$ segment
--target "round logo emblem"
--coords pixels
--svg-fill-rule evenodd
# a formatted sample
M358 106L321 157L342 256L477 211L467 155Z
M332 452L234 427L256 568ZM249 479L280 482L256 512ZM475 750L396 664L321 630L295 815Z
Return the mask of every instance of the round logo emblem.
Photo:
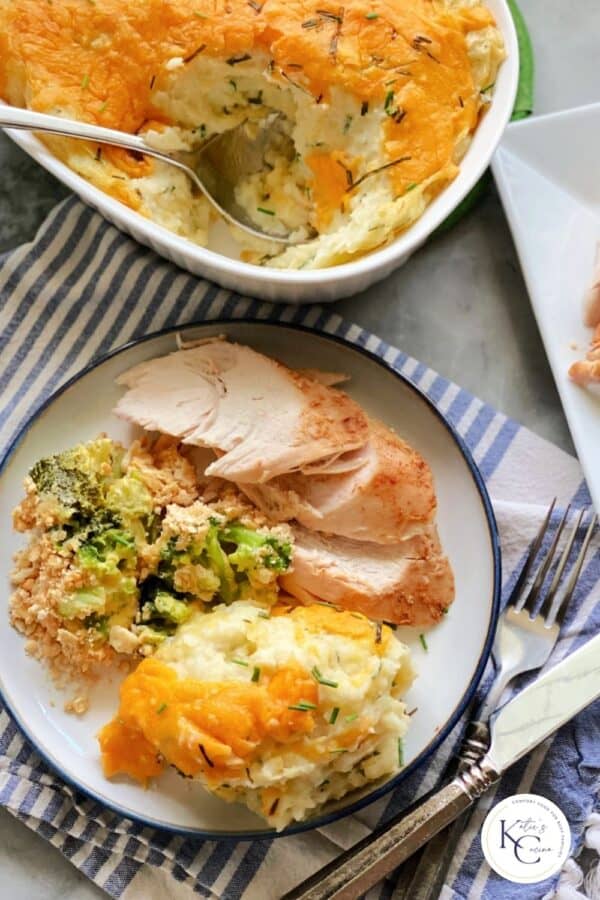
M562 811L552 802L540 796L532 794L519 794L504 799L491 809L484 822L481 835L483 853L490 866L498 875L511 882L525 884L541 882L558 872L570 853L571 837L569 825Z

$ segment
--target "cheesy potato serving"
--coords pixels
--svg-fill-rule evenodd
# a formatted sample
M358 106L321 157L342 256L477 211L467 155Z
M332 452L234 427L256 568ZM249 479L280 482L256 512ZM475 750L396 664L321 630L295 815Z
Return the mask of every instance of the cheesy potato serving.
M193 616L148 659L143 661L121 686L119 714L99 734L104 770L108 777L122 772L144 783L169 764L225 800L244 802L278 831L295 820L303 819L319 806L373 780L391 775L403 766L402 740L410 720L402 699L414 676L407 647L396 639L390 627L372 622L360 614L321 605L289 607L282 601L270 609L242 599Z
M493 88L504 53L503 40L488 9L477 0L267 0L133 0L124 6L120 0L0 0L0 95L10 103L131 132L144 132L149 142L163 149L194 149L213 136L245 122L250 129L274 114L293 143L293 153L275 147L267 153L262 170L240 181L235 197L256 224L279 233L290 232L302 242L289 248L234 232L245 260L282 268L318 268L342 263L383 245L418 219L434 197L453 179ZM46 138L55 153L79 174L148 218L197 243L207 243L211 212L206 200L194 193L186 176L169 165L125 151L57 138Z

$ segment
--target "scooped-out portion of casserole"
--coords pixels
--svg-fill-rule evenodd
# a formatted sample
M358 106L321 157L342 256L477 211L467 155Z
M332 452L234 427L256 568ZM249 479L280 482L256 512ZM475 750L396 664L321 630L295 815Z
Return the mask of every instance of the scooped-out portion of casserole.
M234 231L243 259L259 264L292 269L326 267L346 262L385 244L417 220L437 194L453 180L486 105L490 102L504 51L503 40L488 9L477 0L237 0L57 0L0 0L0 96L12 104L144 135L160 149L194 149L211 137L245 123L250 130L274 115L286 139L267 152L262 169L239 182L235 197L258 226L279 234L291 233L302 242L290 248ZM168 164L114 148L60 138L45 138L54 152L79 174L150 219L199 244L207 243L211 214L207 201L195 193L186 175Z

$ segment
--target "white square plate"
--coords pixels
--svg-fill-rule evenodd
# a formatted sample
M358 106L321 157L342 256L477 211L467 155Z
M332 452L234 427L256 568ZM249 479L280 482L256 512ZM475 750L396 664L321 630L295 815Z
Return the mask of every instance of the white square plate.
M582 323L583 296L591 283L597 242L600 238L600 108L597 104L535 118L510 125L491 165L513 235L537 321L577 451L586 476L596 510L600 510L600 393L580 388L568 379L569 364L583 357L592 333Z

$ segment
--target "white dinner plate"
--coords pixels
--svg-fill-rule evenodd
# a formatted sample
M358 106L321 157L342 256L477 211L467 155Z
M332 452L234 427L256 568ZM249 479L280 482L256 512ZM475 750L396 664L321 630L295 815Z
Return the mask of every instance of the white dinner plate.
M493 162L493 170L518 253L534 311L563 406L596 510L600 510L600 394L579 387L570 380L567 373L572 362L583 357L591 337L591 330L584 327L582 319L583 296L591 284L596 247L600 237L600 102L589 106L530 119L510 125Z
M394 786L434 751L456 722L475 689L488 657L498 610L500 586L499 542L493 514L483 482L468 451L446 421L415 387L367 351L307 329L274 324L235 321L196 325L176 329L188 339L223 333L296 367L318 367L351 375L347 391L373 415L388 423L421 452L433 469L439 503L439 530L456 576L457 599L441 623L427 632L427 652L420 643L417 629L399 629L397 634L411 645L418 676L407 697L408 708L418 707L404 743L406 768L395 778L348 797L285 833L321 824L363 806ZM0 515L6 537L0 547L0 576L3 586L3 609L0 618L0 687L6 703L27 736L62 778L127 817L152 825L211 838L264 836L268 832L263 821L240 805L230 805L208 794L202 787L169 771L146 790L123 778L109 781L102 776L95 734L117 708L118 676L95 689L90 711L81 719L63 712L64 695L51 684L42 665L24 654L24 639L10 627L7 612L11 556L25 539L10 529L11 510L22 497L22 480L36 459L94 437L101 431L128 443L136 431L111 413L120 393L114 378L131 366L176 349L175 329L128 345L91 366L51 398L20 434L6 459L0 480Z

